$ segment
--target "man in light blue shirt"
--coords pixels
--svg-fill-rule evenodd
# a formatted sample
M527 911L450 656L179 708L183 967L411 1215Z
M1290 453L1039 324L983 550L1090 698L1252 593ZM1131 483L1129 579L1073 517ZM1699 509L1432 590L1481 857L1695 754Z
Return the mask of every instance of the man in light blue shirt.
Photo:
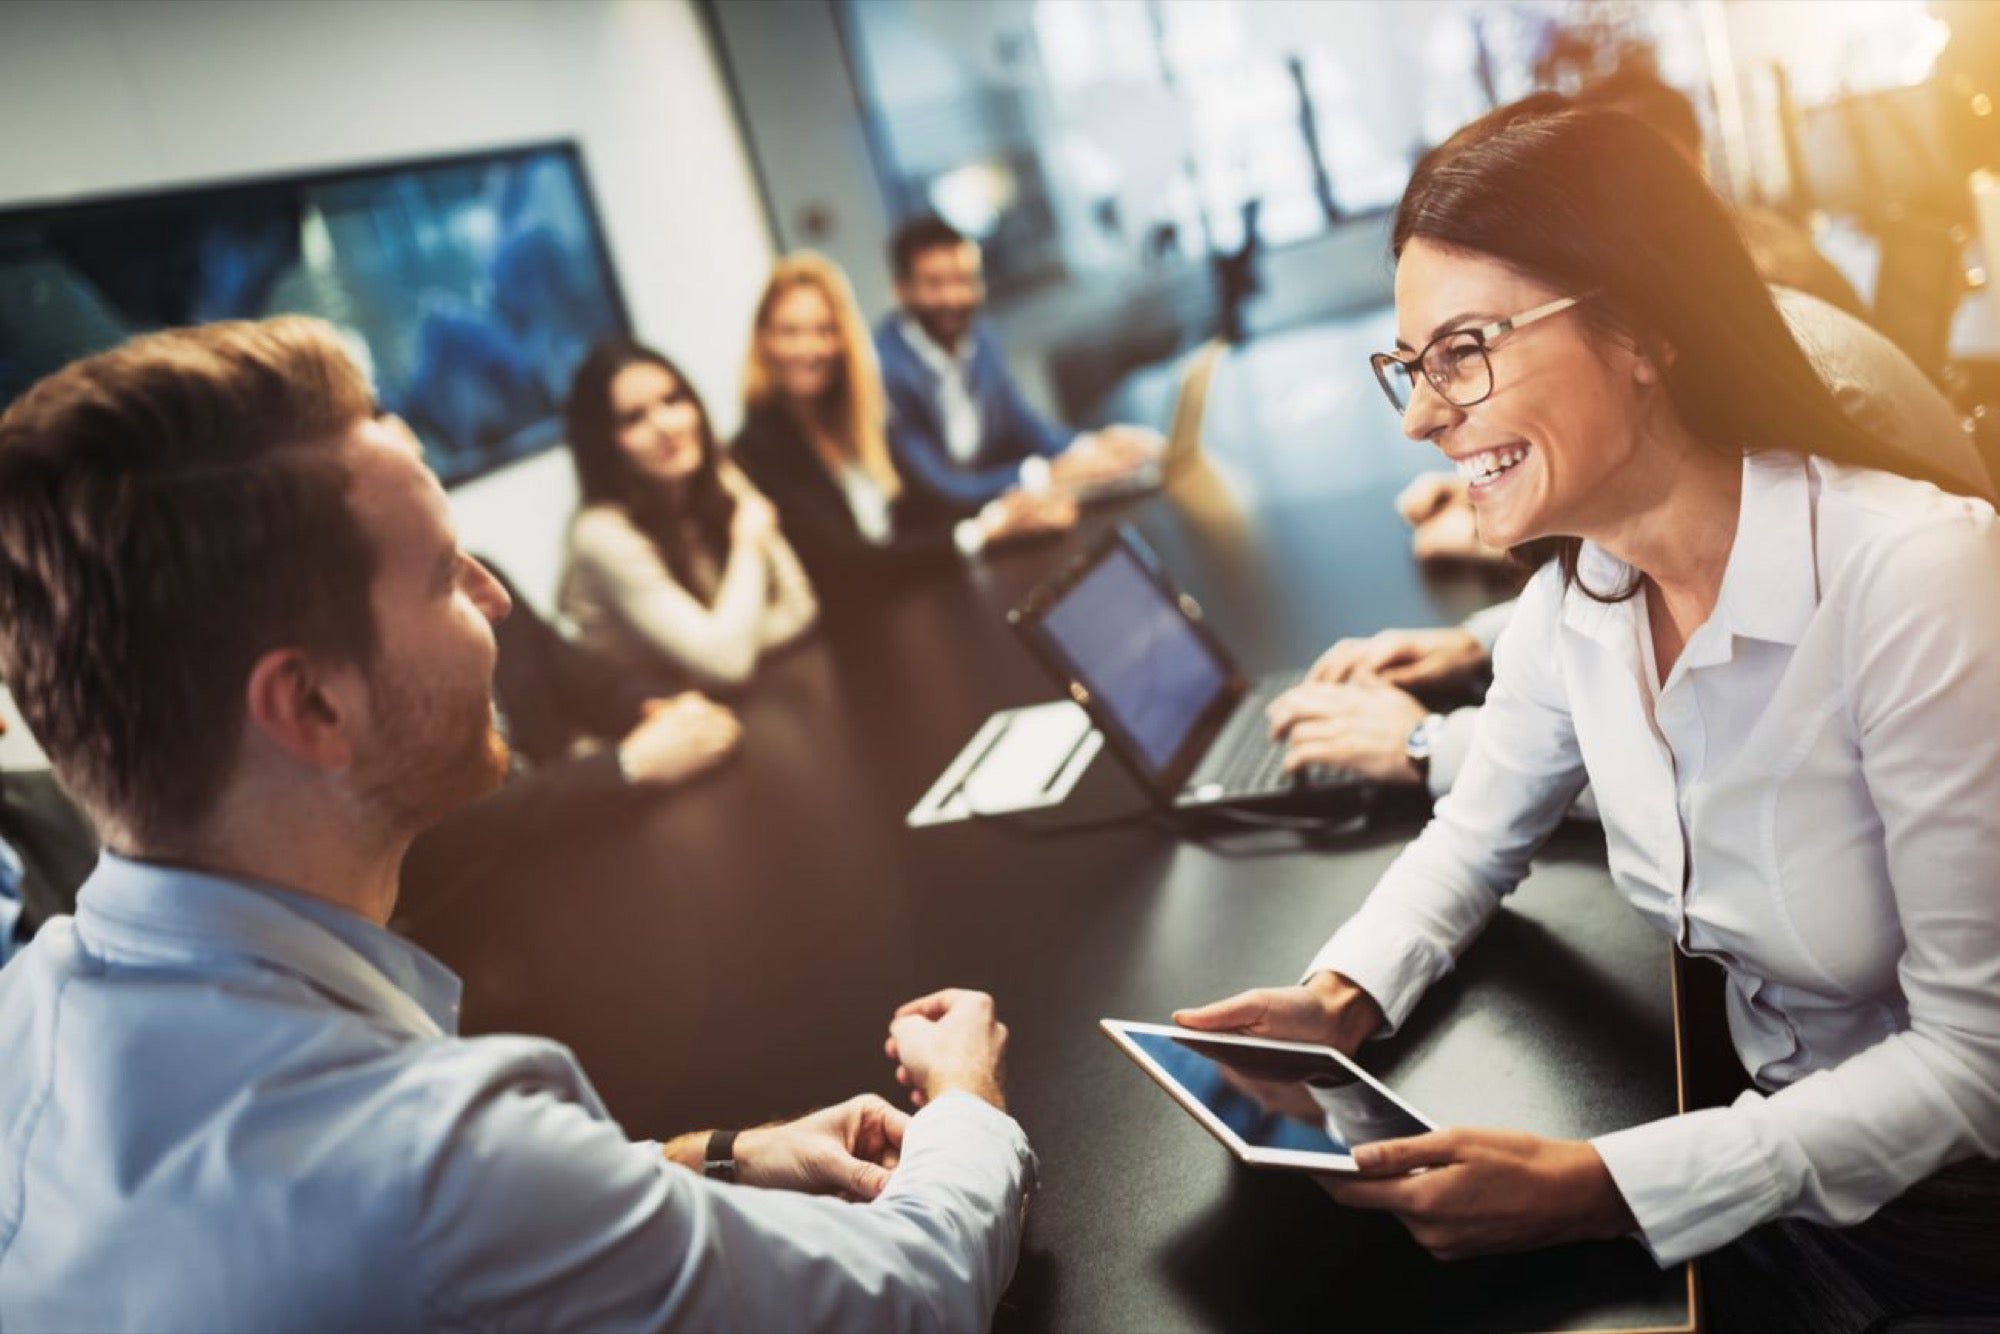
M506 755L491 723L492 624L507 613L506 593L458 548L443 494L404 427L374 411L366 384L327 325L294 318L157 334L51 376L0 420L0 662L34 731L108 846L72 917L52 920L0 977L0 1328L971 1328L986 1325L1014 1266L1033 1156L1003 1106L997 1070L1007 1036L986 996L949 990L908 1004L891 1019L888 1049L921 1108L914 1117L866 1094L791 1123L654 1144L627 1140L565 1048L537 1038L457 1036L458 978L386 929L403 851L420 828L499 781Z

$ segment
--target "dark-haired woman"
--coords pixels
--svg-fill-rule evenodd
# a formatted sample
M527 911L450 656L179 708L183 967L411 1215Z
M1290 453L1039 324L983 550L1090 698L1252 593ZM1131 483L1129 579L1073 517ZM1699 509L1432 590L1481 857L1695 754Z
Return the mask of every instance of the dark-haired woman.
M1362 1149L1368 1178L1334 1188L1345 1203L1395 1212L1434 1253L1455 1256L1636 1232L1663 1265L1727 1247L1710 1273L1755 1273L1710 1306L1745 1324L1858 1329L1885 1314L2000 1312L2000 910L2000 526L1988 502L1950 494L1842 415L1788 331L1717 198L1661 137L1619 113L1499 111L1466 128L1420 162L1396 217L1398 349L1375 362L1410 439L1435 446L1467 479L1484 541L1547 555L1494 655L1495 680L1466 766L1429 826L1310 965L1305 985L1251 991L1177 1016L1186 1025L1328 1041L1348 1049L1402 1021L1525 877L1531 856L1587 781L1597 794L1614 884L1668 939L1726 972L1729 1028L1747 1089L1732 1103L1578 1142L1500 1131L1452 1130ZM1771 1305L1747 1316L1743 1290L1777 1284Z
M818 608L805 574L781 533L772 507L741 474L719 457L706 412L686 377L664 355L620 340L597 347L578 369L566 410L569 439L577 469L583 507L572 523L561 604L584 646L639 674L688 677L698 684L728 687L747 682L763 654L798 639L813 624Z

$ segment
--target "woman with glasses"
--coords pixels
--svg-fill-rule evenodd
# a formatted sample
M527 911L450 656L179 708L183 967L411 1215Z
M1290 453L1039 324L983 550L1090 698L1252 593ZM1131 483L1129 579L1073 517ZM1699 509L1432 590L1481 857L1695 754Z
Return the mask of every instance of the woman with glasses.
M1463 1128L1358 1151L1368 1178L1335 1188L1344 1203L1394 1212L1436 1254L1458 1256L1632 1233L1665 1265L1712 1251L1710 1310L1724 1324L1856 1330L1887 1314L2000 1312L2000 833L2000 529L1990 505L1935 487L1923 465L1848 420L1791 336L1721 205L1689 163L1640 123L1612 112L1501 110L1464 129L1418 164L1393 229L1399 346L1374 366L1411 439L1435 446L1466 480L1484 541L1542 562L1495 652L1493 685L1459 781L1361 909L1314 958L1303 985L1254 990L1175 1016L1186 1025L1355 1046L1400 1024L1491 918L1585 782L1594 787L1617 889L1684 952L1726 973L1729 1027L1743 1093L1732 1103L1578 1142Z

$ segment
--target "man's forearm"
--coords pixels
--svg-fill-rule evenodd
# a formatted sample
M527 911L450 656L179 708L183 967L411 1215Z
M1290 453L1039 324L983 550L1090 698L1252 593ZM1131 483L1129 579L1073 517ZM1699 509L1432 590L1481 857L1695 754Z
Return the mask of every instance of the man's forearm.
M965 1092L989 1104L1001 1112L1006 1112L1007 1106L1003 1090L997 1074L979 1075L955 1075L946 1079L934 1081L925 1091L927 1099L933 1101L952 1092Z

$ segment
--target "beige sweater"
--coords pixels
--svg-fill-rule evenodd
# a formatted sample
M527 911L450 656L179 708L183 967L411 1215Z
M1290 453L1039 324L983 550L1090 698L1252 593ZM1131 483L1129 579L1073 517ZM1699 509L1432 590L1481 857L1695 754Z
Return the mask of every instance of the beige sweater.
M629 669L640 672L679 668L706 685L736 686L749 680L762 653L798 639L815 623L818 607L811 585L791 548L778 531L752 549L732 548L716 582L715 599L708 605L676 579L651 541L616 506L600 505L583 509L572 522L559 604L585 647ZM739 495L752 487L734 468L725 469L724 483Z

